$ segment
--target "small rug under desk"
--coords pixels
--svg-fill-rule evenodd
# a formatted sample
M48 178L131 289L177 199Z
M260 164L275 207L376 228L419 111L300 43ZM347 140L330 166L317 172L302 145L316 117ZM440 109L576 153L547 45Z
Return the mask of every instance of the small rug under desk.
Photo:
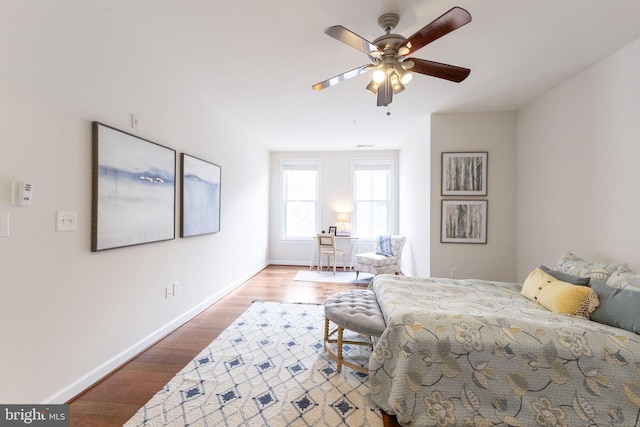
M341 283L368 284L374 276L369 273L365 273L361 272L356 280L356 271L342 271L342 267L338 269L334 275L333 270L322 270L318 273L316 269L310 270L299 270L293 280L295 281L318 282Z

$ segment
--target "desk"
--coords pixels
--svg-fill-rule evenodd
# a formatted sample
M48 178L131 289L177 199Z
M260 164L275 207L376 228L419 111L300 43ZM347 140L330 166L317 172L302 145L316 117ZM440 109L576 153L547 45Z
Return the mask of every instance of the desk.
M359 238L355 236L336 236L336 247L344 246L348 243L347 257L350 261L349 262L349 269L352 270L355 255L359 250L358 244ZM311 253L310 262L310 271L316 263L317 259L317 236L313 236L313 245ZM339 249L343 249L342 247Z

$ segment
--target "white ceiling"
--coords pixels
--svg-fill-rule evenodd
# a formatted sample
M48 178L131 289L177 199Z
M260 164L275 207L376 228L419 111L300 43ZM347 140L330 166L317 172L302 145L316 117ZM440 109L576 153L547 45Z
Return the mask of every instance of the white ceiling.
M56 26L66 32L74 31L67 21L74 20L79 25L98 27L97 20L108 21L110 37L119 34L119 43L130 43L164 73L175 78L177 84L194 91L208 105L217 121L236 130L244 140L255 141L272 150L352 150L358 145L371 145L375 149L396 149L427 124L430 113L516 110L541 94L640 37L640 0L276 0L272 1L156 0L152 1L106 0L46 3L0 0L5 11L23 7L22 23L5 14L6 23L29 33L26 21L46 4L48 8L43 20L57 20ZM370 75L359 76L319 92L310 89L313 84L369 62L364 54L324 34L325 27L340 24L370 41L383 34L377 23L378 16L386 12L398 12L401 20L394 31L407 37L455 5L470 11L472 22L417 51L412 56L470 68L471 75L460 84L416 74L403 93L395 96L390 108L376 107L376 97L365 90ZM87 35L89 41L96 43L96 34ZM43 23L32 19L34 27ZM54 41L62 46L69 41Z
M265 88L258 84L253 89L255 94L268 93L267 97L258 96L256 112L264 112L265 123L285 123L285 130L277 126L265 142L272 149L352 149L359 144L373 145L376 149L397 148L424 126L431 112L516 110L541 94L640 37L640 1L600 0L395 0L378 1L362 0L305 0L292 10L290 1L279 11L265 11L264 16L283 15L283 19L264 29L274 47L264 58L264 66L272 69L273 86ZM413 56L470 68L471 75L460 84L416 74L404 92L394 97L388 117L386 107L376 107L376 97L365 90L370 75L359 76L319 92L309 89L312 84L367 63L366 55L325 35L323 29L339 23L369 41L383 34L376 20L384 12L398 12L402 18L394 31L407 37L454 6L464 7L472 16L472 22L417 51Z

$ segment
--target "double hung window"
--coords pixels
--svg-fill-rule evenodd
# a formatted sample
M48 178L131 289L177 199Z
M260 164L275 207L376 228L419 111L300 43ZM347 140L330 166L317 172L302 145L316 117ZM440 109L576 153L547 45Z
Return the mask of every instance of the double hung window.
M315 235L319 227L319 185L320 161L315 159L284 159L281 163L282 190L283 198L283 239L308 238Z
M392 216L393 184L393 160L388 158L369 158L365 159L352 159L353 204L354 208L353 224L356 235L363 237L372 237L391 233L393 220Z

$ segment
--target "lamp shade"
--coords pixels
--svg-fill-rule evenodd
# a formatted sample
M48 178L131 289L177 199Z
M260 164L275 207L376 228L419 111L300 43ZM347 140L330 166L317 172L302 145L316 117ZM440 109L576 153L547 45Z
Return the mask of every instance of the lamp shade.
M348 212L338 212L337 215L337 221L340 222L349 222L350 220L350 213Z

